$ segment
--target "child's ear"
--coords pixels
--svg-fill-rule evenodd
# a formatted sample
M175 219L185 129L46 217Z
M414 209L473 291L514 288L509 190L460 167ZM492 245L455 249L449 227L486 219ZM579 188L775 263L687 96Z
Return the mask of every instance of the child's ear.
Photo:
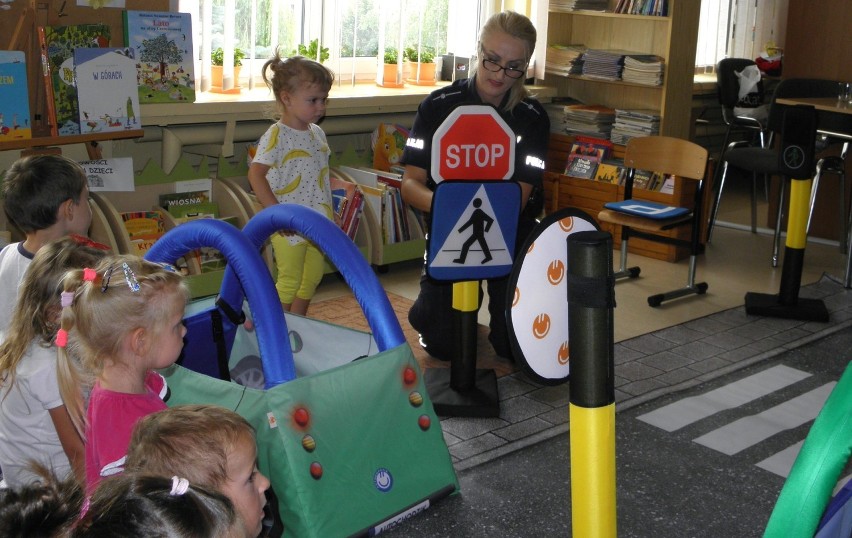
M129 339L129 344L132 352L137 355L145 355L147 352L150 344L149 337L149 331L143 327L139 327L130 332Z

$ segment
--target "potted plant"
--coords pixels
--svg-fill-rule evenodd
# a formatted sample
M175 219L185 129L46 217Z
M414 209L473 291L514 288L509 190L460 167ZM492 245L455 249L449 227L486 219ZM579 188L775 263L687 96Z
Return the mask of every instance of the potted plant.
M399 81L397 76L399 55L398 57L398 50L394 47L386 47L383 56L383 74L382 81L379 85L386 87L402 87L403 83Z
M222 73L224 57L224 49L220 47L211 52L211 85L220 89L223 87L223 75ZM239 73L242 64L241 60L246 57L246 53L241 48L235 48L233 55L233 73L235 84L235 88L238 88Z
M419 50L411 46L404 49L404 57L409 63L410 82L419 85L431 85L435 84L436 65L434 62L434 52L428 48L422 46Z
M324 63L330 56L329 49L326 47L320 47L318 39L314 39L306 46L303 44L298 44L297 49L291 53L293 54L297 54L317 61L317 54L319 48L319 62Z

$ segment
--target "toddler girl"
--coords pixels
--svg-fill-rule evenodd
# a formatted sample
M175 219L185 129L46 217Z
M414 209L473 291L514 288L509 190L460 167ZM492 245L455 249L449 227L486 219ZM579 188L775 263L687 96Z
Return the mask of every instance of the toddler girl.
M330 219L334 219L329 181L329 149L325 134L316 123L325 115L327 98L335 76L318 62L299 56L283 59L277 54L263 65L263 78L274 94L280 118L260 139L256 154L249 169L248 177L252 190L264 208L281 203L294 203L315 209ZM324 257L317 247L294 232L283 231L271 238L277 269L277 290L284 310L302 315L306 314L311 299L323 275Z
M257 451L254 429L243 417L231 410L216 405L180 405L142 418L135 427L129 445L126 464L127 472L144 472L165 475L177 474L187 478L191 483L222 492L232 501L246 530L246 536L257 537L262 530L264 521L265 494L271 483L256 467ZM266 526L276 528L270 520ZM268 506L270 512L278 507Z
M48 243L38 250L24 277L7 337L0 346L0 467L7 485L14 488L38 479L30 464L35 462L49 469L58 476L64 477L73 470L79 480L84 480L83 442L72 422L60 395L57 377L57 354L53 341L57 331L61 307L60 299L61 281L67 270L94 265L106 255L103 249L70 237L66 237Z
M140 417L167 408L163 400L167 391L165 380L153 370L171 366L180 355L186 330L182 320L188 295L182 276L171 267L146 261L136 256L111 256L102 261L97 268L69 271L63 281L63 304L61 326L55 342L60 348L59 375L61 393L76 427L84 432L87 491L91 491L101 478L121 472L132 429ZM87 409L84 415L82 387L91 387Z

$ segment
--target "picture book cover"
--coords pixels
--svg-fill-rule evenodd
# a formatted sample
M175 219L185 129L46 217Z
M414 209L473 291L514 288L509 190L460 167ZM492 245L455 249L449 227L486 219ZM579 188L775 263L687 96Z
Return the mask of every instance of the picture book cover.
M569 157L565 172L565 175L572 177L584 179L594 179L599 160L598 156L590 156L579 154L572 154Z
M124 25L125 46L132 48L136 51L139 102L146 103L195 102L195 73L191 18L190 13L151 11L141 11L127 10L123 13Z
M77 88L80 129L83 134L141 129L140 109L136 81L136 70L133 50L129 48L77 48L74 52L75 73Z
M0 141L6 141L18 139L28 139L32 137L25 56L24 51L0 51Z
M604 160L598 164L594 179L597 181L616 184L620 183L619 179L623 171L623 162L614 160Z
M127 233L134 250L132 254L142 256L149 250L156 240L160 238L165 233L165 228L163 216L158 211L141 211L137 212L128 212L120 213Z
M111 37L110 27L105 24L81 24L64 26L45 26L43 34L45 40L44 47L46 50L52 86L58 136L81 134L79 119L77 90L74 75L74 49L79 48L100 48L109 46Z
M158 200L160 206L167 210L171 211L172 206L188 206L210 202L210 193L206 190L169 193L163 193L159 195Z

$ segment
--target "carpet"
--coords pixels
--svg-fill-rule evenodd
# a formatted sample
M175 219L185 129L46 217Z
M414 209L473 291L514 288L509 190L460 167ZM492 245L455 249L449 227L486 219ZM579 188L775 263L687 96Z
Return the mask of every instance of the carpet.
M352 295L348 295L313 303L312 301L308 313L308 317L341 326L364 331L370 331L367 321L358 303ZM412 349L413 353L421 368L448 368L450 363L432 358L420 346L418 340L418 334L409 324L407 314L414 301L387 291L388 298L399 322L407 342ZM478 325L477 338L477 368L488 369L493 369L498 377L510 374L516 371L514 364L497 356L487 338L489 330L486 326Z

